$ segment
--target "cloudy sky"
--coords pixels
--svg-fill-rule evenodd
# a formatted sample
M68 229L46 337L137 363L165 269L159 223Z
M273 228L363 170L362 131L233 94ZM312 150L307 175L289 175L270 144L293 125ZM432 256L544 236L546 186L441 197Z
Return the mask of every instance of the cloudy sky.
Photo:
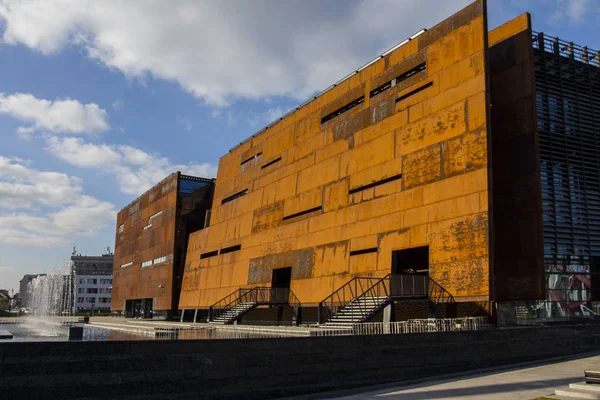
M82 254L95 255L114 245L115 212L173 171L210 177L215 175L219 156L296 105L420 29L431 26L468 4L470 0L328 0L221 0L217 1L89 0L16 1L0 0L0 265L0 288L16 288L23 274L48 271L69 259L74 242ZM600 15L600 3L596 0L489 0L490 29L525 11L531 11L535 28L599 50L600 42L594 23Z

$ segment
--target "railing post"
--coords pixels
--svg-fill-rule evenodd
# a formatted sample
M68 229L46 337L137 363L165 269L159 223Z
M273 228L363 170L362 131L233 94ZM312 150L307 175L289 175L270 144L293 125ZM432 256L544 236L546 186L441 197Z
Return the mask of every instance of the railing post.
M208 317L207 322L210 322L212 319L212 315L213 307L211 307L213 306L209 307L208 313Z

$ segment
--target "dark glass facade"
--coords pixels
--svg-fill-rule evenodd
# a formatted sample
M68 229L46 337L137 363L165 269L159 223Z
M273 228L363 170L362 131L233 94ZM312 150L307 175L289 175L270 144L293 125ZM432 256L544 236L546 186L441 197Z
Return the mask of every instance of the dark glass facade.
M534 33L533 38L535 65L536 100L538 121L541 170L546 294L547 300L572 303L575 308L579 302L600 300L600 78L600 53L541 33Z

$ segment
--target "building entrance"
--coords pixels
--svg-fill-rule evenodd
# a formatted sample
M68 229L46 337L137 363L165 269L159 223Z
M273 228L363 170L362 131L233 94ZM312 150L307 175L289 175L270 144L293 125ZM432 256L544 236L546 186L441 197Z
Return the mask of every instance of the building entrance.
M276 303L287 303L289 295L291 281L291 277L292 267L287 267L283 268L274 269L272 274L271 291L271 302Z
M125 317L132 318L139 318L148 319L152 318L152 298L146 299L140 299L126 300L125 313Z
M392 251L392 268L391 285L390 289L392 297L427 297L428 293L429 259L429 250L428 246Z

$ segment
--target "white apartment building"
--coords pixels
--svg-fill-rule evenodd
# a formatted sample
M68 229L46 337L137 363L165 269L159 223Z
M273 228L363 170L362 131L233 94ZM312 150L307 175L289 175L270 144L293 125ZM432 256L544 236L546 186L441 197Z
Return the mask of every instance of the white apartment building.
M78 313L110 313L112 286L113 254L109 253L101 256L85 256L79 255L74 253L71 259L73 263L74 289L74 296L73 312Z

